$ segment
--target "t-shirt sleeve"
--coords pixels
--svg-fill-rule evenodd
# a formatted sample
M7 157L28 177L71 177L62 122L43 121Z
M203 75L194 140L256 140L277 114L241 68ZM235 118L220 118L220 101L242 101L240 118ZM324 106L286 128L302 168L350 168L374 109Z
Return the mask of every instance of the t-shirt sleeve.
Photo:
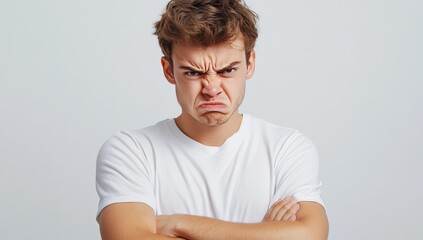
M321 198L322 184L319 175L319 164L318 155L315 146L309 139L299 132L295 132L284 141L277 155L275 168L276 172L276 188L272 203L278 200L289 196L294 198L298 201L309 201L316 202L324 206L324 204Z
M97 218L103 209L110 204L122 202L141 202L147 204L155 210L155 197L153 189L153 180L151 168L147 160L144 152L138 141L128 133L120 132L115 135L106 141L98 153L96 169L96 188L100 199L98 206Z

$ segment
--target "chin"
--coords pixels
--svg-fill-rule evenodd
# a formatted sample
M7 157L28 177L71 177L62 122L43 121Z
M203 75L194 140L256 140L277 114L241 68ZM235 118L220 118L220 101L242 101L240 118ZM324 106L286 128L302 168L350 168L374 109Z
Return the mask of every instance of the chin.
M229 121L232 115L233 114L228 114L217 112L211 112L202 115L197 118L198 121L203 124L209 126L217 126L222 125Z

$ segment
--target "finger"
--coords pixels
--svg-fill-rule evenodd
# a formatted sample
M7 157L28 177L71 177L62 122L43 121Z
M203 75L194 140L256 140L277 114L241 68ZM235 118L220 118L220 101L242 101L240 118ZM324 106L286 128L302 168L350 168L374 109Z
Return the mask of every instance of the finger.
M273 204L271 208L270 208L268 212L268 216L267 221L270 221L274 219L276 215L279 211L281 207L282 207L289 202L290 199L289 198L285 198L280 200L279 200Z
M296 216L297 211L298 211L300 206L298 206L300 205L296 203L292 205L286 212L282 217L281 220L286 221L288 221L292 216Z
M275 207L275 205L282 201L282 199L280 199L276 201L269 209L266 213L263 219L263 222L268 221L270 219L270 215L273 210Z
M269 212L266 212L265 216L263 218L262 222L266 222L268 219Z
M296 215L294 215L290 217L287 221L296 221Z
M274 210L277 211L275 215L271 220L274 221L278 221L285 220L289 219L292 215L295 215L297 210L298 210L297 207L293 207L297 204L297 202L294 198L291 198L287 199L286 203L278 205L278 208Z
M293 215L295 215L296 211L295 207L296 203L294 202L288 202L288 203L282 206L281 207L273 219L275 221L287 220L288 219Z
M290 197L287 197L274 203L270 210L269 208L268 215L266 221L280 220L281 219L277 219L277 215L283 216L283 215L290 207L292 205L296 203L296 200Z

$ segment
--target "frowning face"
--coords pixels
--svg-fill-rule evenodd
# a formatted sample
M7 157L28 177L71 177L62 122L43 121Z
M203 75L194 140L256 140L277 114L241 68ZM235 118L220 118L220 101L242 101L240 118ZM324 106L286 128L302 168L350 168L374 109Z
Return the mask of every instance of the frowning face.
M234 113L238 113L238 109L243 100L245 91L245 81L253 76L255 64L255 53L252 51L248 60L246 58L243 40L239 38L231 43L224 43L208 47L204 47L178 44L173 46L172 53L173 68L165 58L162 58L162 64L165 76L169 82L175 85L177 98L182 110L180 118L189 121L193 120L207 126L214 126L223 124L230 120Z

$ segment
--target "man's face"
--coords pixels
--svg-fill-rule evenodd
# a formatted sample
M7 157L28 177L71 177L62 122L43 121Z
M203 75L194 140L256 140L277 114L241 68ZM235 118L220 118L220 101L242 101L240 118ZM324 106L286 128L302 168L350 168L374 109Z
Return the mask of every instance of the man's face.
M245 81L253 76L255 64L255 54L253 50L247 62L245 54L243 40L239 38L231 43L220 44L208 47L200 47L186 44L173 46L172 53L173 69L168 61L162 57L162 64L165 76L170 83L175 84L177 99L182 109L181 119L185 119L189 122L193 119L202 124L209 126L214 126L226 123L236 113L244 97L245 89Z

